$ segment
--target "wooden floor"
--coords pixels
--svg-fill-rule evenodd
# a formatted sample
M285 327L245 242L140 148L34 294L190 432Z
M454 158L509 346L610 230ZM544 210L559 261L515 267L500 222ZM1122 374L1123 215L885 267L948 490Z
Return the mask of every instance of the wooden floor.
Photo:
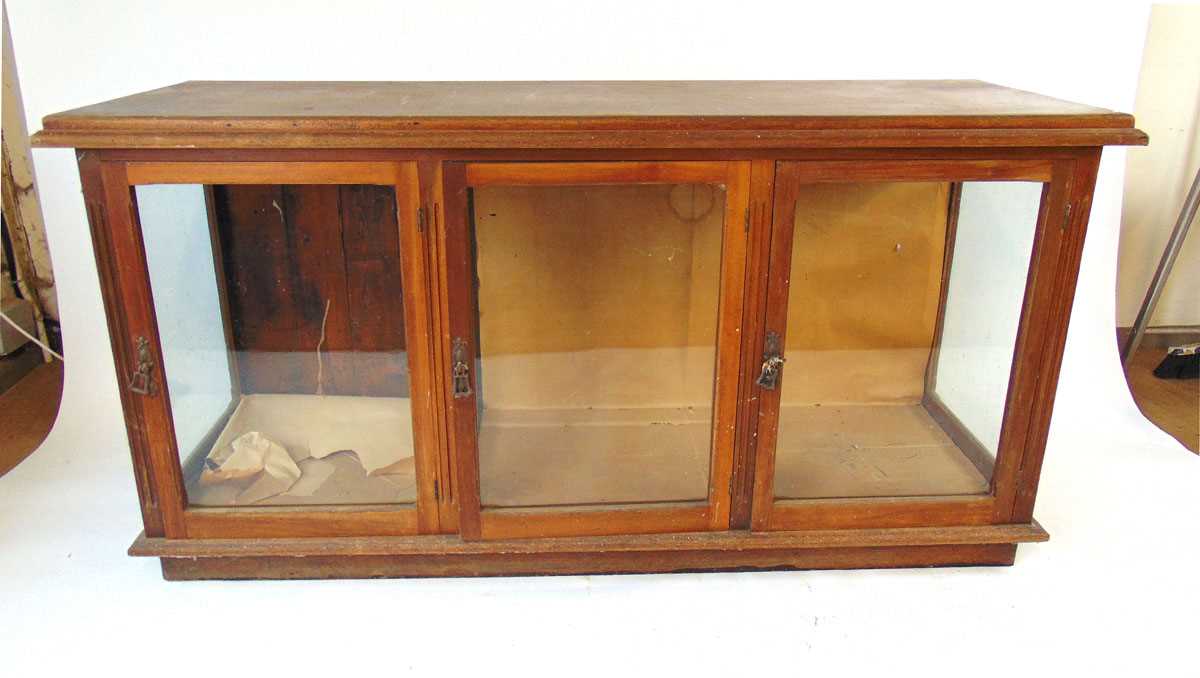
M482 502L485 507L517 507L698 501L707 497L712 414L704 410L633 409L585 412L595 420L586 421L559 410L512 412L485 410L480 435L480 467ZM785 406L781 411L775 482L776 497L788 499L937 496L987 493L990 483L919 404Z
M0 395L0 475L4 475L23 460L44 441L56 418L62 393L63 375L62 362L55 361L49 364L41 364L6 391Z
M708 494L711 410L684 408L633 408L606 410L579 410L509 411L484 409L479 444L481 503L486 507L514 507L619 504L646 502L675 502L704 500Z
M1193 452L1200 453L1200 380L1173 380L1156 378L1152 372L1166 354L1165 348L1142 346L1134 356L1126 370L1126 377L1135 401L1144 415L1157 426L1180 441L1185 447Z
M781 408L776 457L774 491L778 499L795 499L935 496L981 494L988 492L989 482L930 416L920 404L847 404L818 406L785 406Z

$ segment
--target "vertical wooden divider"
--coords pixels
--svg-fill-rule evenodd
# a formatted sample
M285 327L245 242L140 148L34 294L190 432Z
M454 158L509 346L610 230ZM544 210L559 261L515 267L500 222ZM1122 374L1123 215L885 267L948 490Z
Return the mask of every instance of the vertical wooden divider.
M471 310L473 306L473 278L465 166L460 163L447 163L442 166L442 228L438 234L441 263L441 288L445 291L442 305L443 322L439 345L443 357L441 379L446 385L446 399L449 416L448 443L454 462L454 493L457 500L459 532L464 539L477 540L482 538L477 437L477 415L478 379L475 362L478 352L477 339ZM470 361L472 394L458 398L448 391L453 358L452 346L455 339L463 341L466 359Z
M1037 438L1035 409L1040 380L1044 379L1042 353L1051 338L1051 329L1056 323L1052 316L1057 289L1060 258L1066 235L1065 225L1073 191L1075 162L1071 160L1055 160L1051 181L1045 186L1032 250L1024 300L1013 356L1021 356L1013 362L992 481L993 490L996 500L993 519L999 523L1009 522L1025 450L1031 435Z
M731 511L735 446L741 354L747 244L751 199L751 162L730 161L727 168L727 193L721 257L721 287L717 333L717 359L714 378L714 426L710 459L709 526L712 530L728 530Z
M150 475L151 464L141 409L135 401L138 396L123 388L123 378L130 373L134 362L132 349L127 339L130 335L128 323L123 310L123 292L117 269L106 204L101 161L98 151L79 151L77 157L104 307L116 371L119 397L124 415L139 501L146 535L152 537L166 537L157 489Z
M1061 236L1056 273L1046 311L1047 337L1036 355L1040 356L1039 371L1028 429L1014 481L1013 504L1002 522L1027 523L1031 521L1042 466L1071 312L1074 298L1100 157L1100 148L1081 152L1078 159L1069 166L1071 177L1067 200L1072 210L1061 217L1059 231Z
M765 265L765 297L762 309L763 324L761 331L763 337L769 332L775 332L779 337L780 347L786 346L786 325L794 218L799 186L798 163L781 163L776 166L769 234L762 236L767 239ZM787 376L785 367L775 390L762 390L755 383L750 386L757 403L749 426L755 432L752 504L750 526L754 530L765 530L769 528L774 502L774 472L780 397L783 381ZM764 345L758 344L756 354L761 359ZM758 378L756 373L748 377L752 380Z
M410 365L410 393L412 400L413 433L417 451L415 461L418 484L418 529L422 534L440 533L440 513L436 496L440 445L436 404L440 397L433 368L431 326L429 304L429 278L426 255L429 230L420 223L418 211L422 204L417 163L413 162L398 163L397 182L395 186L401 262L402 287L408 299L395 302L403 305L407 348Z
M765 334L764 328L766 307L775 173L775 160L754 160L751 165L748 233L746 250L745 299L742 317L742 355L739 384L737 424L733 454L731 489L730 529L745 529L750 526L754 484L757 431L756 421L759 395L755 381L761 357Z
M437 159L425 159L417 162L420 187L420 203L425 215L426 268L428 282L425 299L429 309L431 321L428 342L430 350L430 373L432 381L433 407L437 423L437 503L441 533L457 533L459 529L457 489L456 449L451 445L451 418L448 405L452 400L448 387L448 356L442 349L442 338L447 335L448 309L445 293L446 281L443 260L445 241L445 226L442 165Z
M143 242L135 215L136 207L123 162L101 162L100 172L103 189L105 219L115 267L113 278L121 292L120 312L124 317L123 336L113 336L114 343L123 343L125 352L118 365L118 388L127 391L127 382L138 361L137 343L142 337L147 341L150 359L154 362L151 375L155 389L148 395L125 394L127 401L140 416L135 417L145 453L144 461L148 466L148 478L157 490L158 505L163 523L164 535L168 538L183 538L187 536L183 513L186 505L186 495L179 464L173 420L170 415L168 386L163 371L163 353L158 333Z

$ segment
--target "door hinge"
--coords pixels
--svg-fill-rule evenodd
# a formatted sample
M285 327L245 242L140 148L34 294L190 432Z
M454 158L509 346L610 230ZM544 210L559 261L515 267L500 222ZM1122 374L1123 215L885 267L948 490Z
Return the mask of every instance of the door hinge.
M426 230L426 221L427 223L426 209L422 206L417 208L417 218L418 232L423 234Z
M435 501L440 501L440 490L438 480L434 478L433 489L434 497Z
M744 232L748 232L750 227L751 215L751 211L749 207L747 207L744 212Z
M1073 204L1069 201L1065 206L1063 218L1060 228L1061 231L1065 231L1070 223L1072 211Z

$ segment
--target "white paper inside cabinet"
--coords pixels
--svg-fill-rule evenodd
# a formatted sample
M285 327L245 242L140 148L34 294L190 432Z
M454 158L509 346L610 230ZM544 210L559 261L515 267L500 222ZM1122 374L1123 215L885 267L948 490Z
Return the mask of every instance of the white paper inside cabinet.
M321 459L340 451L353 451L368 474L378 473L414 455L410 399L354 396L328 396L285 394L252 394L244 397L213 446L213 450L222 449L244 433L258 431L284 446L295 461L299 462L311 457Z
M283 447L299 469L299 478L291 478L283 485L273 482L271 473L264 471L247 478L213 482L214 472L207 483L203 475L187 487L189 504L200 506L291 505L408 504L416 501L416 482L409 399L348 396L328 396L277 394L254 394L243 397L210 451L210 464L219 462L221 452L240 436L253 431Z

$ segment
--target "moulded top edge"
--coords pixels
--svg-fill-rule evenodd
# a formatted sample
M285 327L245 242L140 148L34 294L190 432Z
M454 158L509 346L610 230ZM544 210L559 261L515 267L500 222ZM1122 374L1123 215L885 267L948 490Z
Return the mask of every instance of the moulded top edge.
M1008 116L1102 116L1113 111L974 80L864 80L860 81L629 81L323 82L190 81L67 111L49 118L106 119L129 117L152 118L540 118L798 117L802 118Z

